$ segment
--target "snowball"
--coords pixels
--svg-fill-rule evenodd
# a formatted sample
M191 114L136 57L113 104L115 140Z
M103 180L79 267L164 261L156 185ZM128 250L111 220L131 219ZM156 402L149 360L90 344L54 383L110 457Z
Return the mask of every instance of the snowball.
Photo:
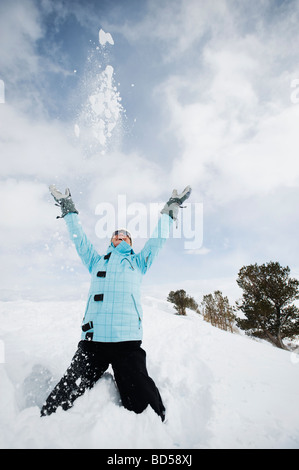
M110 33L106 33L101 29L100 28L99 35L99 42L101 45L105 45L107 42L112 45L114 45L114 41Z

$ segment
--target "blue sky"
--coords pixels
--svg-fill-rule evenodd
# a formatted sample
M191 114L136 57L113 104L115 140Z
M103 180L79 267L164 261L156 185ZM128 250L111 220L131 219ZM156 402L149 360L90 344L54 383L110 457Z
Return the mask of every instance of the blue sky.
M0 229L1 292L4 299L41 298L85 298L90 280L68 239L63 220L55 220L57 211L48 193L48 185L54 183L60 188L70 187L85 230L101 253L106 250L108 240L96 236L95 227L99 218L95 211L98 204L111 203L117 211L119 195L125 195L128 204L148 204L166 201L174 188L181 190L189 183L193 189L190 203L203 205L203 244L192 252L185 249L184 239L171 239L144 279L145 293L166 293L171 289L184 288L200 301L203 295L220 289L234 301L240 294L235 281L239 270L245 264L278 261L283 265L289 265L294 276L299 276L297 199L299 178L298 143L299 105L294 85L299 77L298 36L299 5L297 1L175 0L123 1L2 0L0 6L0 79L5 83L5 103L0 103L1 212ZM117 101L119 115L102 124L114 126L104 144L95 138L99 123L91 112L91 97L97 100L109 80L107 69L112 70L113 89L108 97ZM111 34L114 44L99 44L99 29ZM135 249L140 249L145 240L136 238Z

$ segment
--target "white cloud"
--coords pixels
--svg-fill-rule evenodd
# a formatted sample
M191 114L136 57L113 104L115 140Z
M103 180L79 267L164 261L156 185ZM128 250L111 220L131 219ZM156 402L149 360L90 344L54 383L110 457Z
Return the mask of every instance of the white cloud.
M54 121L37 120L24 113L7 102L0 107L0 118L1 126L0 130L1 174L8 176L20 175L27 176L52 179L56 175L60 174L62 176L69 173L78 163L79 158L78 151L71 145L71 141L67 126Z
M49 204L45 196L47 194L45 185L32 181L18 180L10 178L1 181L0 190L1 209L0 228L0 233L1 249L4 251L13 246L25 246L38 242L45 236L45 232L50 226L54 214L49 209Z
M196 187L201 195L219 204L250 195L261 194L280 187L298 184L299 170L296 154L298 146L298 134L297 129L299 108L290 102L292 70L296 70L293 60L293 46L289 52L290 31L287 35L287 40L270 32L269 37L265 35L266 23L265 17L261 29L247 34L240 34L239 26L231 20L227 38L219 31L202 48L202 61L197 67L195 63L189 73L186 68L168 77L164 84L156 89L169 115L169 136L174 135L178 143L177 155L173 162L172 181L183 180ZM277 21L279 31L287 31L288 15ZM279 69L277 64L281 62L281 56L283 60ZM235 17L232 11L231 18Z
M147 11L142 20L133 26L128 20L119 26L113 25L113 29L123 33L126 39L134 43L146 41L155 41L161 44L160 52L163 58L167 62L181 60L182 56L190 51L194 46L197 50L200 40L205 40L205 35L210 34L213 29L219 30L231 27L231 16L230 11L225 0L214 0L210 2L203 0L172 0L168 2L162 2L158 0L151 0L147 2Z
M90 205L93 207L102 202L111 202L117 204L116 198L120 195L127 195L128 203L135 202L153 202L160 201L160 197L166 194L169 189L165 184L165 172L156 164L148 160L143 156L136 153L126 154L120 151L110 153L101 159L98 171L94 174L89 188L90 192Z
M37 72L39 67L38 62L38 56L35 50L36 41L41 38L43 33L40 21L40 16L35 4L32 0L14 0L16 1L3 0L0 5L0 42L2 45L0 59L0 71L5 74L11 82L18 81L29 77Z

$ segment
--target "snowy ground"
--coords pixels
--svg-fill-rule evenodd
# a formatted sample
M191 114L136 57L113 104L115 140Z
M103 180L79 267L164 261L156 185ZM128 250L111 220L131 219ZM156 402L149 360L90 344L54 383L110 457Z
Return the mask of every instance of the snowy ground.
M140 416L121 408L110 369L94 388L77 400L74 407L67 412L61 410L49 417L40 418L38 404L44 399L47 392L45 384L52 387L65 371L75 351L80 333L81 314L84 310L84 302L36 302L24 301L0 303L0 344L1 348L0 381L0 448L74 448L136 449L299 448L299 409L297 405L299 388L299 356L277 349L268 344L255 341L243 336L224 332L203 321L199 315L189 311L186 318L175 315L171 305L163 300L144 297L144 337L143 346L147 353L148 370L159 388L167 409L167 423L162 423L157 415L149 408ZM32 380L32 369L37 380Z

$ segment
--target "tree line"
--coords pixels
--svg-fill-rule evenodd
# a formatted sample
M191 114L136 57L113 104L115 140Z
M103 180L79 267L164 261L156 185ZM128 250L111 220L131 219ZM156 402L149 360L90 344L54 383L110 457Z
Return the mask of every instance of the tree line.
M278 262L270 262L262 265L254 264L242 267L239 271L236 282L243 292L242 298L231 306L228 299L219 289L211 294L204 295L200 305L182 289L175 291L170 291L167 300L172 303L178 315L186 315L186 309L189 308L201 314L204 320L209 322L213 325L226 331L234 332L238 327L248 335L269 341L278 348L287 349L283 339L291 340L299 335L299 310L295 303L299 298L299 280L290 277L290 268L281 266Z

